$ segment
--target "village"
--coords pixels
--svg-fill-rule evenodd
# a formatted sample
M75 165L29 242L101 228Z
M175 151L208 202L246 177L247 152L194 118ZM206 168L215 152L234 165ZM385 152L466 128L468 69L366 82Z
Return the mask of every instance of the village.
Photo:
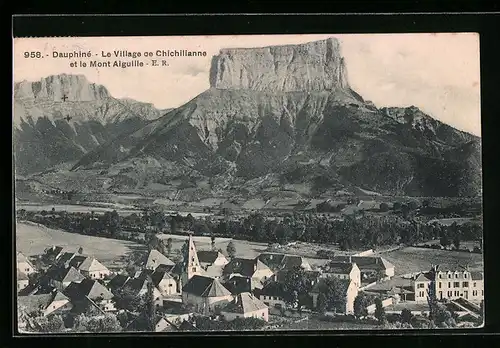
M324 265L312 265L302 256L264 251L254 258L236 257L229 242L226 253L214 246L198 249L190 233L186 238L178 261L168 256L162 248L151 247L137 259L131 259L126 269L111 269L81 248L73 249L56 245L47 248L43 254L29 257L17 252L18 329L23 332L95 332L136 331L171 332L180 331L273 330L305 329L314 328L314 323L331 324L334 330L337 323L343 323L347 329L356 324L364 324L373 328L405 328L466 327L482 325L484 290L483 273L469 270L467 265L445 268L438 265L410 274L396 275L395 266L372 250L348 255L333 255Z

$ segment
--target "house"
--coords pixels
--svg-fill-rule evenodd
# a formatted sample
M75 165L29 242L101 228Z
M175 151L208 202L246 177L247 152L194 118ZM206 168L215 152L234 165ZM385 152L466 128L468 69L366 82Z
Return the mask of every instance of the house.
M255 284L256 280L253 280L252 278L235 275L222 284L234 295L236 295L247 292L251 292L254 289L258 288L258 289L263 287L263 284Z
M169 267L174 267L175 263L168 258L157 250L153 249L149 253L144 263L144 268L149 269L154 271L155 270L161 265Z
M225 256L221 253L217 251L202 250L197 252L198 259L200 263L201 266L205 269L209 266L224 266L229 262Z
M103 285L97 281L92 279L87 278L78 283L74 282L68 285L64 291L64 294L71 300L74 305L78 305L82 304L86 306L89 301L94 305L94 304L103 311L114 311L115 307L113 299L114 297L112 293Z
M269 319L268 306L261 301L249 292L245 292L237 295L232 302L229 303L221 309L221 314L228 322L237 318L251 318L249 317L257 318L263 320L267 322Z
M285 295L285 291L284 284L280 282L270 281L265 284L263 288L254 292L260 301L261 300L264 304L270 308L278 308L276 309L286 308Z
M321 269L321 277L327 277L331 276L335 277L339 279L346 279L352 281L356 286L361 287L361 272L356 263L352 262L352 263L345 262L331 261L323 266Z
M47 279L49 285L54 287L61 291L63 291L67 286L73 282L78 283L84 280L85 278L77 269L71 266L66 268L62 267L55 266L50 268L45 275Z
M177 283L175 278L167 272L163 271L155 271L151 276L154 286L158 289L162 296L166 297L172 295L177 294L178 292Z
M231 292L227 289L216 279L198 275L194 275L182 289L182 300L183 304L192 306L198 312L204 314L208 314L215 311L218 308L233 299Z
M341 312L346 314L350 314L354 312L354 301L357 296L359 292L358 286L352 281L348 279L342 279L346 284L346 289L345 298L346 302L345 305L345 309L341 310ZM313 308L318 308L318 300L319 294L323 291L322 288L325 284L324 279L317 282L309 293L312 298L312 304Z
M236 275L245 277L253 279L255 284L259 282L263 282L272 277L274 273L271 269L259 260L257 259L252 259L234 258L224 267L223 272L223 278L227 280Z
M434 266L430 271L417 274L412 280L415 297L415 302L427 302L429 292L436 296L436 300L455 300L460 298L477 303L484 299L484 281L482 272L470 272L467 267L447 268L438 266Z
M63 251L64 248L61 246L55 246L55 245L51 247L46 249L44 255L50 258L57 259L57 258Z
M360 270L362 279L371 278L381 275L385 278L389 278L393 277L395 273L395 266L385 259L379 256L334 256L333 261L342 262L355 263Z
M143 296L147 294L148 290L148 278L144 277L138 277L134 278L130 278L123 286L123 289L136 296ZM163 296L159 290L153 285L153 297L154 303L156 307L160 307L163 303Z
M289 255L278 253L262 253L256 258L263 263L275 272L279 270L287 269L291 269L295 267L300 267L306 270L311 270L311 267L307 261L303 257L295 255Z
M28 287L29 283L29 279L27 275L24 273L18 270L17 273L17 292L18 292Z
M71 252L66 252L62 251L64 252L59 253L56 259L57 264L58 264L64 267L68 267L69 265L69 263L73 257L77 256L78 254Z
M130 277L124 274L116 274L107 284L108 289L114 294L117 290L121 289L124 285L130 278Z
M85 276L92 279L103 279L111 275L112 273L110 270L96 259L94 257L81 255L76 255L70 260L68 264L73 267L79 270L80 273Z
M46 316L52 314L58 314L65 313L71 310L73 306L69 298L61 292L57 290L50 292L51 293L23 296L18 296L18 310L28 315L39 314Z
M17 270L23 273L27 276L31 274L36 273L36 270L34 266L28 258L23 254L21 252L17 252L16 256L17 266Z
M172 332L179 331L178 326L163 317L161 317L157 322L155 326L155 332Z

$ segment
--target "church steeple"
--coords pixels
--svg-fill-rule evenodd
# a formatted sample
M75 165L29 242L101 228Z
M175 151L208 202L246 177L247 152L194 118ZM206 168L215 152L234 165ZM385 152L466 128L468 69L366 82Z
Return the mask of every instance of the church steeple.
M185 284L195 275L201 275L201 266L198 259L196 249L191 235L190 234L187 243L187 249L184 256L184 262L182 276L182 283Z

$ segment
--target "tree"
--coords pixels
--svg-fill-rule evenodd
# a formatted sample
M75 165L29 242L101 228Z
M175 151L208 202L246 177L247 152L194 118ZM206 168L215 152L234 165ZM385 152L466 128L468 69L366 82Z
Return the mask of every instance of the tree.
M177 232L177 218L175 216L171 216L170 223L170 229L172 234L176 234Z
M404 308L401 313L401 319L403 323L411 323L412 321L413 316L411 312L408 308Z
M173 242L172 238L168 238L166 242L166 249L168 254L170 255L172 251L172 244Z
M382 212L387 212L389 209L389 207L387 203L384 202L380 204L379 209Z
M312 287L310 282L307 277L304 270L299 266L297 266L286 272L283 283L284 285L284 298L286 302L294 307L298 306L299 309L302 306L304 301Z
M227 246L226 250L229 257L233 259L236 254L236 249L234 244L233 241L230 241Z
M48 333L55 333L60 332L64 330L64 323L62 317L58 315L53 315L49 316L39 316L33 319L33 325L29 325L29 331Z
M326 310L335 310L333 311L344 313L346 309L346 294L349 283L344 280L339 279L335 277L330 277L323 279L318 285L318 289L319 293L325 295L321 297L321 301L324 301L324 303L319 303L320 299L318 295L318 307L322 308Z
M115 295L115 301L118 308L124 309L131 312L139 312L145 305L145 301L144 297L138 295L127 287L125 287L118 290Z
M155 310L154 297L153 282L150 276L148 276L146 281L147 283L147 291L145 295L145 300L144 298L145 305L143 310L141 314L144 319L145 327L146 331L155 331L155 324L156 326L155 317Z
M122 328L119 321L116 316L116 315L109 313L103 315L88 317L83 314L79 315L75 320L75 331L81 331L97 333L117 332L122 331Z
M401 209L402 206L400 202L394 202L393 205L393 210L397 211Z
M215 238L216 237L212 235L211 238L211 249L212 251L216 251Z
M386 315L385 310L383 307L382 301L380 298L376 298L375 301L375 306L376 306L374 314L378 321L382 323L383 322L386 320Z
M79 247L78 252L78 254L83 254L83 247Z
M368 300L365 294L364 293L360 293L355 299L353 304L354 314L355 317L358 318L366 317L368 314L368 308L367 310L368 304Z

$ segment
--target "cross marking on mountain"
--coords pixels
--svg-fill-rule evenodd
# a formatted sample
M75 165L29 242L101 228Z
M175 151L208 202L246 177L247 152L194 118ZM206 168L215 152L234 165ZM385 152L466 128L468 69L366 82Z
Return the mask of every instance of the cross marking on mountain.
M65 100L66 102L67 97L68 98L66 94L64 94L62 98L64 102Z

